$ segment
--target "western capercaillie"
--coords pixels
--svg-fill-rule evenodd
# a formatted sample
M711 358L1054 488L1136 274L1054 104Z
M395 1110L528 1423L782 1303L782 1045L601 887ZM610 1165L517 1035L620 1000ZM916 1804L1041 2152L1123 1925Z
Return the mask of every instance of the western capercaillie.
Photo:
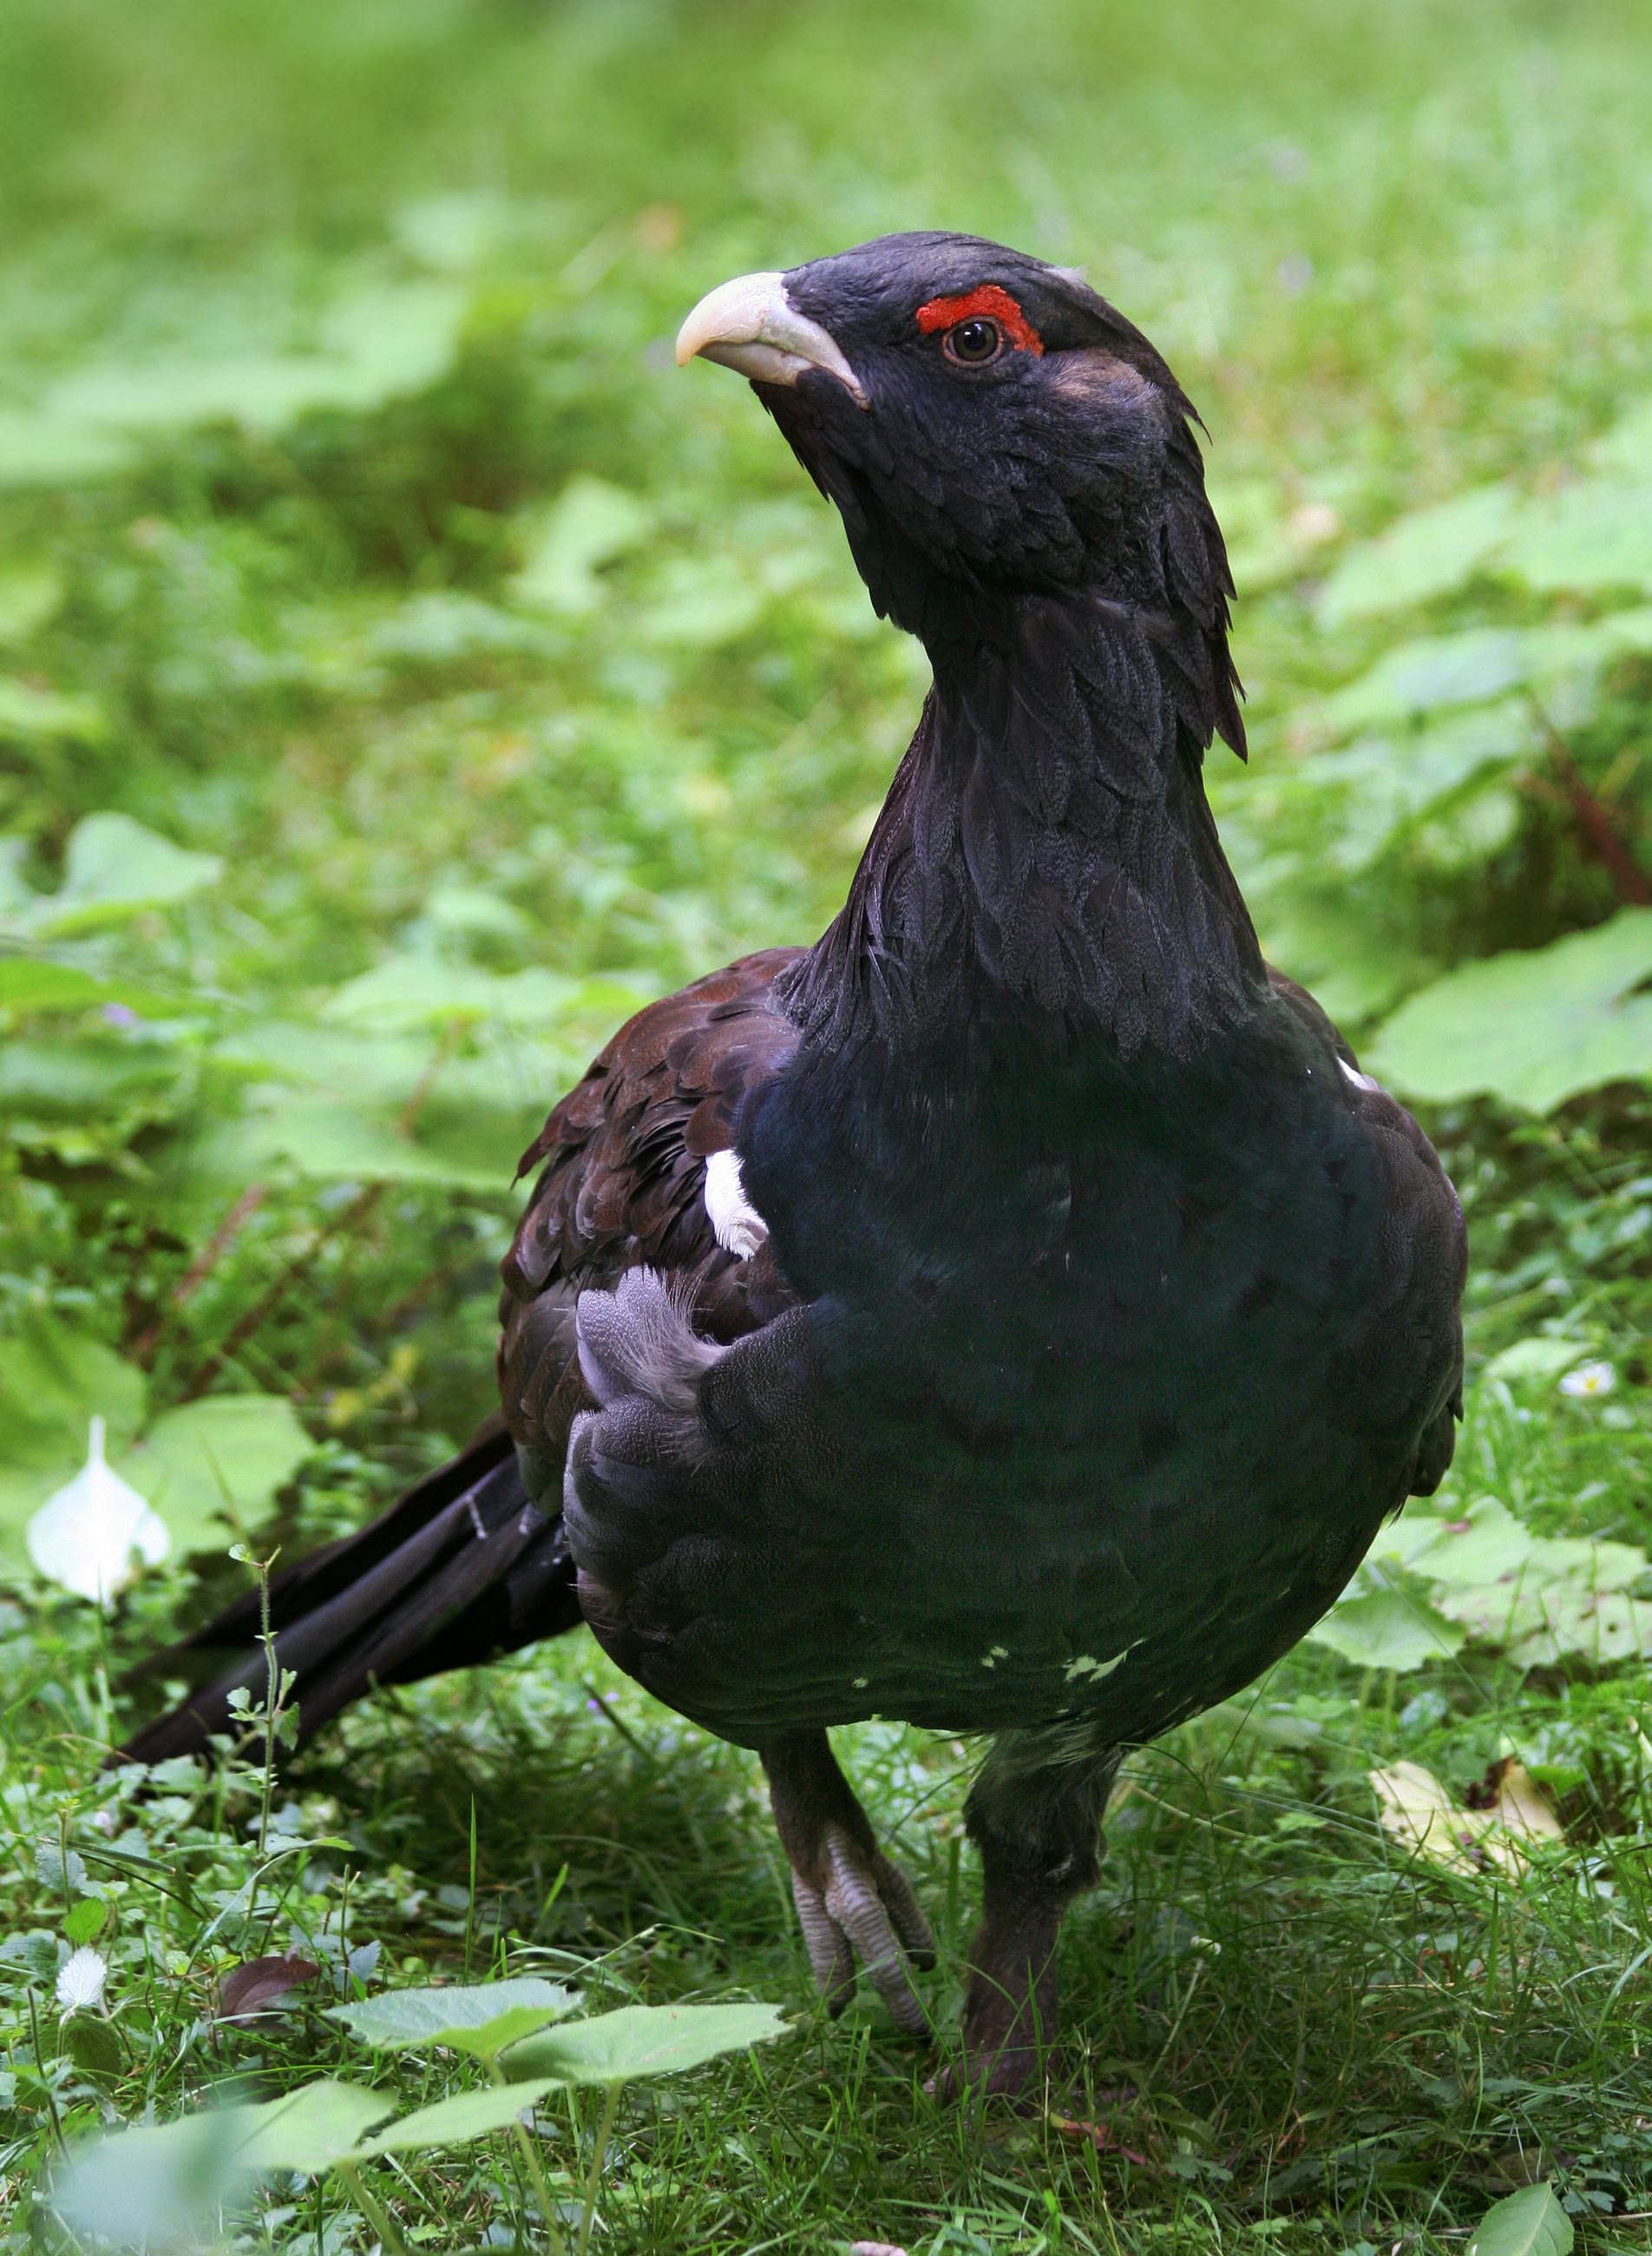
M911 1886L885 1857L828 1747L830 1726L876 1714L991 1738L966 1808L985 1879L964 2024L971 2076L1013 2089L1056 2028L1055 1938L1064 1906L1095 1879L1101 1815L1120 1752L1242 1687L1299 1639L1342 1590L1384 1516L1441 1479L1460 1407L1464 1225L1453 1191L1415 1123L1368 1078L1312 998L1267 968L1206 804L1201 764L1216 735L1245 751L1227 631L1231 580L1183 392L1149 342L1077 277L972 237L918 233L723 286L690 314L678 346L740 370L842 521L877 610L924 642L935 681L840 913L815 946L752 955L638 1014L554 1110L525 1163L540 1172L505 1267L498 1365L505 1425L365 1529L278 1579L272 1612L307 1732L368 1687L466 1664L586 1621L617 1662L668 1704L762 1758L815 1975L841 2002L863 1963L904 2027L926 2027L907 1970L934 1949ZM200 1747L255 1656L130 1743L138 1758ZM191 1642L244 1647L256 1622L249 1604Z

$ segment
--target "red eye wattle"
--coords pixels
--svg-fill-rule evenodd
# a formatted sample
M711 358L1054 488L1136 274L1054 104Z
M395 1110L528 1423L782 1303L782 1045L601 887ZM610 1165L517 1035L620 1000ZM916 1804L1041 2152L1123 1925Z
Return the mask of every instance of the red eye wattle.
M921 332L929 335L939 330L952 331L978 319L996 323L1014 348L1041 356L1044 349L1042 341L1013 298L999 286L987 284L965 293L930 300L918 309L916 318Z

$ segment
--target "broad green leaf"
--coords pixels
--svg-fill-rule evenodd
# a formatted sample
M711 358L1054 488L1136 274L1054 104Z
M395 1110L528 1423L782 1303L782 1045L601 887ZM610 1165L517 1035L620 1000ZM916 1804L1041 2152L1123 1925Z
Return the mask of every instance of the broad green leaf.
M1547 2182L1526 2188L1498 2202L1489 2210L1468 2243L1467 2256L1569 2256L1574 2244L1574 2224Z
M1528 1538L1525 1557L1482 1582L1441 1577L1433 1583L1431 1594L1437 1607L1481 1643L1502 1646L1524 1666L1554 1660L1563 1653L1580 1653L1597 1660L1628 1657L1652 1646L1652 1606L1625 1596L1649 1572L1646 1556L1637 1547L1585 1539Z
M109 1906L103 1899L88 1896L75 1905L64 1920L64 1933L69 1942L76 1946L90 1943L101 1931L109 1914Z
M1639 1658L1652 1658L1652 1604L1609 1590L1596 1596L1577 1588L1538 1588L1531 1591L1528 1612L1536 1612L1541 1618L1508 1646L1509 1657L1522 1667L1550 1665L1567 1655L1580 1655L1597 1667Z
M66 591L62 575L48 564L41 563L0 569L0 646L20 647L27 644L51 619L61 605Z
M739 638L755 624L765 607L764 592L749 579L734 558L713 555L674 557L662 566L651 584L652 599L638 624L644 639L658 644L707 650Z
M93 483L127 469L135 455L131 442L120 435L64 416L42 412L0 407L0 490Z
M314 1447L286 1400L274 1395L212 1395L163 1414L138 1444L120 1457L117 1470L146 1498L174 1538L174 1555L221 1540L230 1524L229 1514L244 1522L256 1519Z
M1437 1543L1444 1522L1428 1505L1414 1501L1408 1503L1397 1517L1384 1523L1368 1549L1366 1561L1409 1568L1415 1559Z
M763 2004L736 2004L721 2006L630 2006L555 2028L512 2048L499 2064L512 2079L541 2076L576 2084L626 2081L694 2068L718 2055L773 2039L787 2032L781 2007Z
M420 263L441 271L463 272L476 265L509 230L512 209L507 198L491 190L441 194L404 206L393 215L392 226L398 240Z
M53 1038L45 1033L10 1039L0 1052L0 1112L40 1119L64 1118L76 1123L164 1106L164 1099L185 1069L179 1052L163 1042L130 1040L112 1032L88 1032Z
M80 2013L72 2016L63 2028L63 2045L77 2067L98 2083L110 2083L118 2078L126 2069L127 2060L114 2024L95 2014Z
M1437 1583L1480 1586L1518 1572L1532 1556L1536 1539L1496 1498L1480 1498L1458 1520L1436 1520L1430 1540L1413 1552L1408 1562L1413 1571Z
M168 2124L119 2131L75 2152L67 2177L54 2189L53 2203L82 2229L126 2245L173 2246L185 2243L205 2216L233 2198L258 2175L295 2170L316 2175L356 2151L363 2133L392 2111L388 2095L327 2080L266 2104L206 2109Z
M442 1184L495 1192L508 1190L520 1152L540 1124L536 1119L525 1133L520 1120L506 1123L498 1113L468 1117L452 1137L439 1139L430 1133L434 1121L443 1119L445 1110L427 1105L416 1136L399 1132L394 1113L322 1098L300 1097L264 1113L226 1124L202 1136L192 1148L192 1162L222 1180L245 1182L282 1160L315 1181L402 1181Z
M64 1012L78 1012L114 1004L152 1019L174 1013L179 1006L149 991L118 979L108 979L75 965L59 962L44 956L0 954L0 1011L24 1016Z
M477 597L448 591L434 591L411 599L372 630L367 644L373 656L428 665L449 664L473 656L510 650L554 655L559 647L557 638L542 627L519 618Z
M100 1342L53 1316L40 1314L25 1316L16 1332L0 1340L0 1463L56 1473L66 1464L71 1472L84 1460L88 1421L95 1414L104 1417L111 1451L128 1443L142 1419L146 1394L145 1374Z
M1435 966L1388 942L1344 892L1333 894L1316 886L1283 885L1265 895L1255 906L1256 920L1265 955L1271 963L1310 988L1336 1024L1350 1031L1391 1007L1396 998L1427 977Z
M108 733L106 718L98 704L88 697L61 694L8 676L0 676L0 741L63 738L90 744L100 742Z
M1377 1589L1344 1598L1307 1633L1310 1639L1327 1646L1359 1666L1403 1672L1451 1654L1464 1643L1464 1630L1433 1608L1393 1589Z
M1539 747L1540 734L1523 701L1510 700L1486 709L1458 713L1423 729L1364 739L1346 750L1321 754L1303 761L1289 779L1290 786L1321 791L1345 786L1340 814L1341 828L1330 855L1337 867L1352 872L1367 867L1393 843L1423 822L1447 818L1462 803L1466 789L1505 772Z
M1652 589L1652 477L1627 483L1621 476L1609 475L1564 488L1545 502L1528 504L1520 527L1503 552L1499 562L1535 590L1545 591L1635 586Z
M168 2250L187 2246L217 2210L245 2189L251 2175L238 2161L239 2119L256 2111L251 2108L208 2108L166 2125L122 2130L71 2151L67 2171L60 2174L53 2190L53 2204L78 2231L114 2242L118 2246Z
M393 1033L364 1026L346 1031L336 1026L272 1019L236 1029L219 1042L215 1054L222 1063L242 1070L249 1080L273 1088L284 1086L399 1110L426 1075L434 1054L432 1040L421 1035Z
M1465 967L1411 998L1383 1026L1366 1064L1380 1081L1407 1093L1442 1103L1486 1091L1530 1112L1545 1113L1581 1090L1652 1074L1652 994L1638 991L1652 975L1652 910L1626 907L1605 924L1532 951L1510 951Z
M454 363L469 306L469 291L450 281L423 280L369 287L339 300L324 317L321 342L342 364L345 370L335 401L338 405L365 412L393 398L410 397L437 383Z
M325 1019L397 1033L492 1019L506 1025L532 1026L555 1022L578 989L578 984L536 966L503 976L429 953L413 952L392 956L336 991L322 1009Z
M315 407L357 405L360 384L349 363L313 356L250 354L231 357L89 364L63 379L46 398L46 412L55 420L96 432L138 435L169 434L206 423L237 423L258 433L274 433Z
M462 2093L405 2116L364 2144L357 2152L364 2156L456 2145L512 2126L520 2116L560 2080L553 2076L542 2076Z
M1652 398L1625 412L1617 423L1587 450L1593 467L1639 481L1652 477Z
M273 434L316 409L369 412L391 399L424 390L443 375L453 362L468 303L467 293L453 284L428 281L367 290L337 304L323 321L324 352L308 355L256 354L92 364L56 384L46 401L46 418L55 427L86 433L163 434L214 422L236 422L254 432Z
M525 566L511 583L511 593L516 600L534 608L569 617L581 617L597 610L608 593L598 575L600 568L642 545L650 529L653 513L635 495L592 476L581 476L570 480L555 503L528 533Z
M259 1082L242 1118L213 1125L190 1146L187 1166L191 1181L204 1174L243 1185L283 1158L317 1180L427 1181L498 1191L509 1186L521 1151L539 1131L550 1099L578 1071L585 1058L550 1060L543 1075L521 1071L517 1039L497 1053L441 1063L433 1035L389 1033L369 1026L272 1022L225 1039L215 1055ZM569 983L570 1008L577 1015L595 994L610 1028L619 1010L634 1010L639 996L611 982Z
M1456 587L1493 556L1520 520L1521 499L1511 487L1499 484L1469 490L1446 502L1403 517L1376 539L1345 554L1326 581L1317 608L1317 624L1329 631L1347 620L1421 603Z
M140 1443L132 1438L142 1419L146 1386L142 1372L103 1346L53 1319L36 1318L0 1344L0 1558L22 1562L21 1532L39 1505L81 1470L86 1456L88 1424L95 1414L105 1418L111 1469L152 1505L173 1540L173 1554L222 1538L225 1505L244 1518L256 1516L314 1447L286 1401L257 1395L212 1396L163 1414Z
M64 883L57 894L42 900L32 919L38 929L58 932L83 929L121 920L141 909L173 904L216 883L223 867L219 857L183 850L124 814L105 811L85 817L70 835L66 853Z
M1340 736L1408 723L1459 706L1485 703L1520 688L1537 689L1594 672L1628 653L1652 650L1652 607L1616 613L1587 625L1558 624L1525 628L1489 626L1408 642L1390 652L1361 678L1325 699L1320 711L1325 724Z
M442 2045L489 2060L510 2044L566 2013L578 2002L577 1993L562 1985L529 1978L469 1986L444 1986L388 1991L371 1999L331 2008L331 2017L342 2020L356 2036L372 2046L414 2048Z
M1482 1376L1515 1383L1555 1378L1590 1355L1590 1343L1540 1336L1521 1340L1489 1359Z
M392 2111L395 2102L390 2094L342 2082L327 2080L307 2085L291 2095L248 2109L237 2131L237 2154L242 2167L258 2175L285 2169L315 2175L355 2151L364 2132Z
M1402 723L1458 705L1484 702L1524 683L1530 670L1528 631L1512 627L1482 627L1450 636L1422 638L1401 645L1386 654L1367 673L1324 701L1324 717L1332 728L1344 732Z
M533 932L533 920L512 903L483 886L459 883L439 885L427 897L421 913L421 921L438 933L496 936L509 941L519 940Z
M1648 1573L1647 1555L1636 1546L1583 1537L1571 1538L1533 1537L1527 1577L1545 1590L1566 1586L1591 1595L1627 1590Z

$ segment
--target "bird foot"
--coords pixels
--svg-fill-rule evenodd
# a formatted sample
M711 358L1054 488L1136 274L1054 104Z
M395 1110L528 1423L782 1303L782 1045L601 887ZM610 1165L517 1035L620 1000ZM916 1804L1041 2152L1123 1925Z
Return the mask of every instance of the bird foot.
M778 1830L791 1867L794 1896L815 1978L833 2015L842 2013L855 1992L858 1960L900 2028L916 2037L931 2035L929 2019L911 1980L911 1969L931 1970L937 1957L935 1939L908 1878L878 1847L867 1819L833 1759L823 1732L796 1733L762 1750Z
M964 2021L964 2059L943 2067L926 2088L942 2100L1017 2096L1041 2083L1050 2071L1060 2023L1055 1951L1063 1900L1030 1896L995 1905L989 1895L987 1915L972 1944Z

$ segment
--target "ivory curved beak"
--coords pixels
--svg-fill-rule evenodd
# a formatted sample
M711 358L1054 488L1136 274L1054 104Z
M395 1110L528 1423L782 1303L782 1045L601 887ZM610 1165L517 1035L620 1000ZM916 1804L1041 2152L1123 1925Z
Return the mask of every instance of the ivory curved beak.
M863 409L869 405L864 388L836 341L817 323L799 313L789 302L780 272L761 272L733 278L713 290L695 307L681 327L676 343L676 361L682 366L697 355L730 367L752 379L771 384L792 385L807 368L819 368L840 381Z

